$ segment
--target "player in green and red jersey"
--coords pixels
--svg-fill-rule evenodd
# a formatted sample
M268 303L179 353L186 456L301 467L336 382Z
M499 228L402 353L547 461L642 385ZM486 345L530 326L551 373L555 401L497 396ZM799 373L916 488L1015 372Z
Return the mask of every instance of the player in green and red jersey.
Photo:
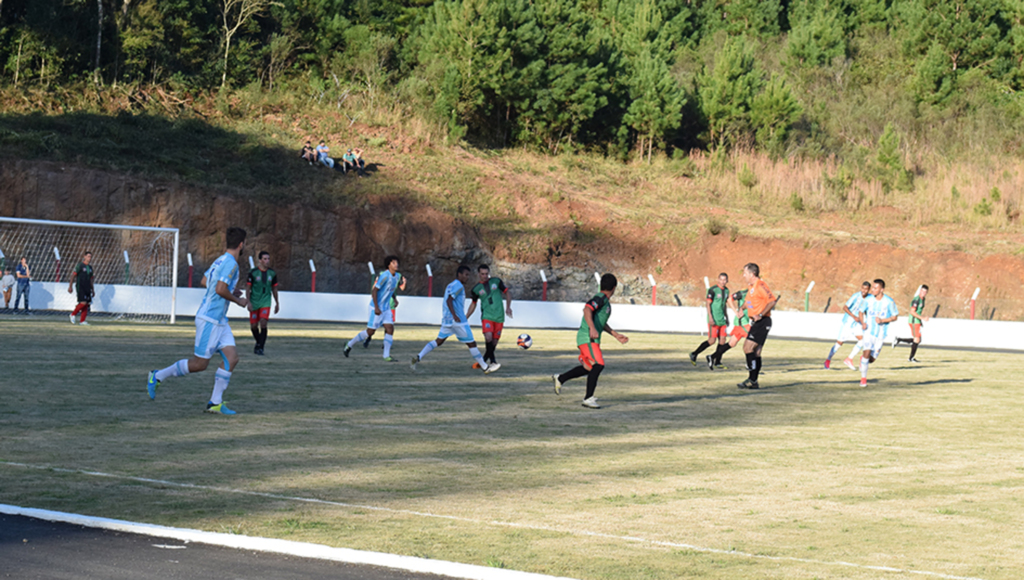
M611 313L610 299L617 287L617 279L613 274L605 273L600 280L600 293L591 298L584 307L582 320L577 335L580 365L560 375L552 375L555 393L559 394L563 384L572 379L587 375L587 388L585 397L582 404L585 408L600 409L595 393L598 378L605 367L600 343L602 332L607 332L622 344L629 342L627 337L613 330L607 323Z
M911 352L908 358L909 362L918 363L916 357L916 353L922 338L921 327L923 323L929 321L930 317L923 316L926 301L925 298L929 289L927 285L921 285L919 292L911 301L909 318L909 322L912 334L912 338L894 338L893 349L900 343L906 343L911 345Z
M277 288L278 282L276 274L273 270L269 268L270 256L267 251L261 251L258 255L257 269L250 270L248 277L248 290L251 330L256 342L254 353L258 355L263 355L267 336L267 325L270 314L271 298L273 298L275 315L279 312L279 301Z
M721 362L723 354L737 345L739 341L747 337L750 326L750 321L745 300L749 290L742 290L732 294L729 301L729 308L734 311L734 325L729 335L729 340L727 344L720 344L713 355L707 357L709 370L713 370L716 368L725 369Z
M707 294L707 309L708 331L707 339L700 344L697 349L689 354L689 361L696 366L697 356L717 340L719 346L724 345L728 339L726 330L728 325L727 304L729 297L728 276L725 272L718 275L717 284L709 288ZM711 357L707 357L709 364Z
M478 268L479 283L474 286L470 292L471 304L466 314L467 318L474 312L478 299L481 303L481 309L482 331L484 335L486 347L484 357L485 361L489 363L495 363L495 350L502 333L505 314L512 318L511 299L508 287L498 278L490 276L490 270L488 265L482 263Z

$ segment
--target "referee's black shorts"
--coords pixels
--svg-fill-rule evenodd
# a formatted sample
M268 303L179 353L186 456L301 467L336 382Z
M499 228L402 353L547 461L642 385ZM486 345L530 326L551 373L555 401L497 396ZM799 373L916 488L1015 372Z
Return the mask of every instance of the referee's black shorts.
M748 332L747 340L763 346L771 329L772 325L771 317L765 317L753 322Z

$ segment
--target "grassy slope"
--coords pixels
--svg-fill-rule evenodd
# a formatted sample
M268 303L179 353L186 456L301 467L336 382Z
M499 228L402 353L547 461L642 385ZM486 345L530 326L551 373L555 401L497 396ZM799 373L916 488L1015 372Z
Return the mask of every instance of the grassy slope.
M1024 515L1019 497L1024 486L1015 434L1019 406L1005 373L1019 364L1020 355L921 350L919 367L904 364L905 350L883 352L866 391L856 387L856 373L820 369L825 343L772 340L765 349L764 391L736 390L742 371L709 372L680 361L679 352L700 340L695 336L633 335L629 346L610 345L598 395L607 407L597 413L580 408L581 383L569 383L560 398L552 394L548 375L575 365L570 331L534 331L535 347L526 353L503 346L501 372L486 377L471 369L465 348L451 343L433 352L414 375L405 364L381 365L379 342L345 360L336 354L356 326L273 324L267 358L244 356L225 400L242 413L233 419L202 414L212 374L169 380L150 403L143 387L146 370L175 361L191 348L191 326L159 327L102 323L80 329L55 320L0 319L0 339L10 360L20 361L18 381L0 381L0 427L5 433L0 471L0 502L208 530L291 539L592 579L679 578L879 578L878 566L962 576L1014 579L1024 564L1017 524ZM433 328L402 326L396 336L395 356L408 357L435 333ZM339 502L332 506L225 491L238 490ZM114 474L114 478L15 466L8 462ZM731 351L724 362L736 368L741 355ZM241 345L248 344L246 328L235 328ZM154 478L170 484L135 481L127 477ZM918 577L886 572L886 578Z

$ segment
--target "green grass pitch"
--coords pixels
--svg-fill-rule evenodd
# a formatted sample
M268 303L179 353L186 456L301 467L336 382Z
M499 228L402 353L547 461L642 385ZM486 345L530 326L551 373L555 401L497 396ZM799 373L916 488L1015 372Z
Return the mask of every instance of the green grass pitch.
M738 348L724 356L731 370L712 372L685 359L701 337L630 333L628 346L605 340L606 368L596 394L606 407L597 411L581 408L584 380L572 381L556 397L549 376L575 365L574 331L531 330L535 346L527 352L514 347L517 331L508 331L497 354L504 368L490 377L473 370L466 348L452 340L433 352L414 374L405 362L436 334L436 328L398 325L394 353L403 363L382 363L379 337L346 360L340 350L359 325L271 323L265 358L254 356L247 325L233 325L243 358L224 400L240 415L225 418L202 413L214 379L212 372L165 381L153 402L144 391L147 372L190 355L195 331L188 321L171 327L98 322L87 329L45 318L0 318L0 502L150 523L304 541L589 579L1018 577L1024 568L1024 484L1018 354L920 349L921 365L906 364L907 348L885 349L870 371L868 389L858 389L859 372L822 369L828 343L768 339L761 391L739 391L743 360Z

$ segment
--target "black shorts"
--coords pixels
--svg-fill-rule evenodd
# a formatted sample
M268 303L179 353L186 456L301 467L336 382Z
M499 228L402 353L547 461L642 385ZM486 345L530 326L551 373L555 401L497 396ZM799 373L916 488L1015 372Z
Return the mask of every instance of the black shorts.
M90 292L86 294L79 292L77 296L78 303L82 303L91 304L93 297L92 293Z
M772 325L771 317L766 317L752 323L748 332L747 340L763 346L771 329Z

